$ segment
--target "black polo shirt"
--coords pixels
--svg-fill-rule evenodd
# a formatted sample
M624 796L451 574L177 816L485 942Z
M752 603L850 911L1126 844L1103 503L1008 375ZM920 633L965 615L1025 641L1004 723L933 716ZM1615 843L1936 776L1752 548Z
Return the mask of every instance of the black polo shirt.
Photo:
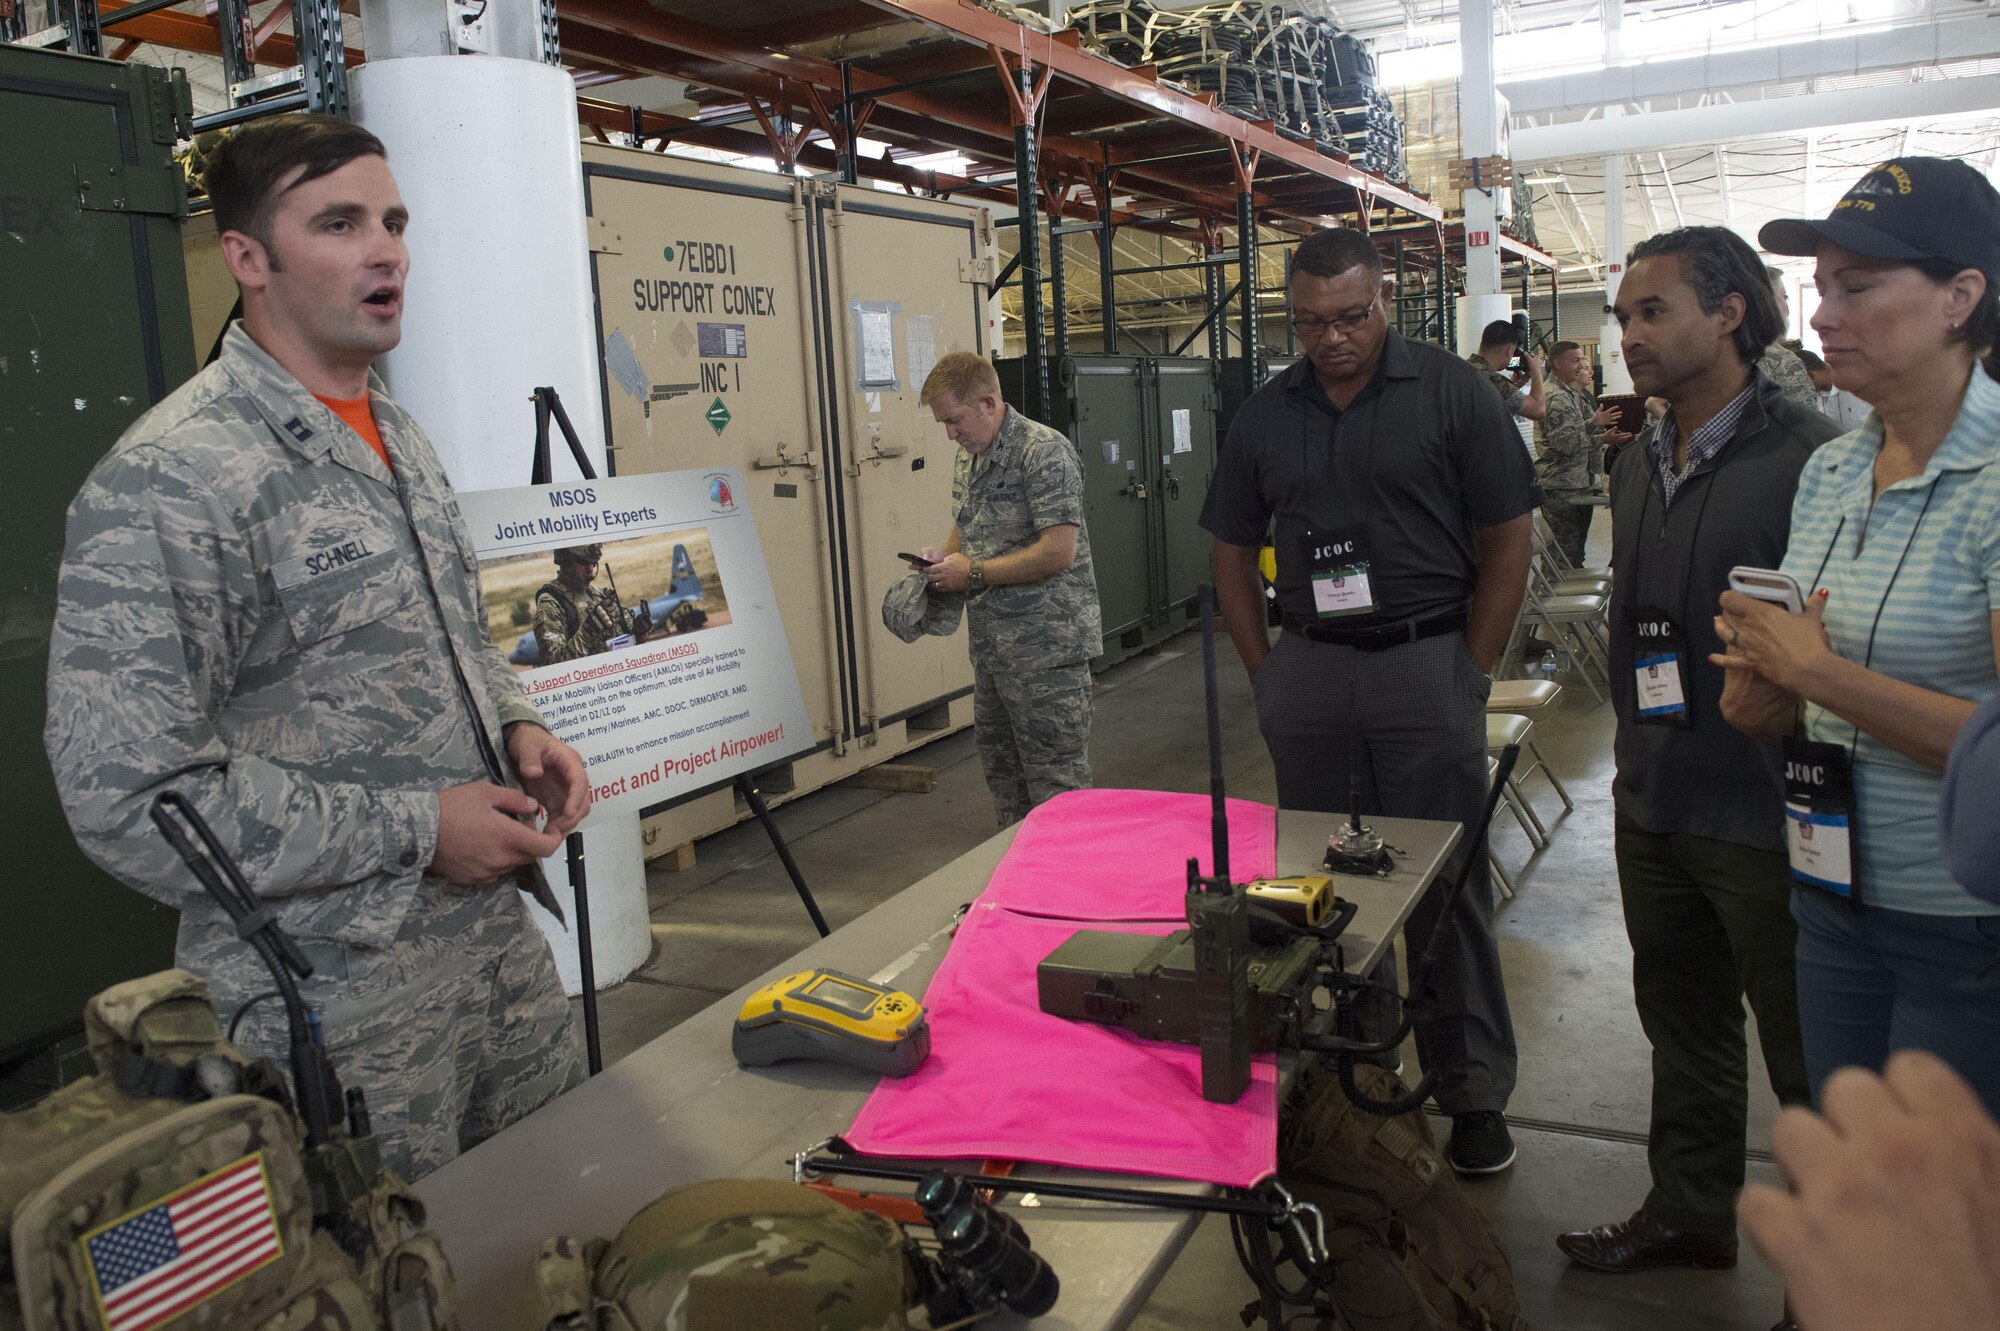
M1199 521L1217 539L1236 546L1262 546L1275 521L1278 601L1289 614L1311 621L1315 616L1304 534L1358 534L1370 566L1376 613L1344 622L1357 625L1407 620L1467 606L1477 582L1475 530L1521 517L1541 502L1532 463L1503 404L1476 368L1435 346L1406 340L1390 330L1373 378L1343 413L1329 399L1304 358L1248 398L1233 419Z

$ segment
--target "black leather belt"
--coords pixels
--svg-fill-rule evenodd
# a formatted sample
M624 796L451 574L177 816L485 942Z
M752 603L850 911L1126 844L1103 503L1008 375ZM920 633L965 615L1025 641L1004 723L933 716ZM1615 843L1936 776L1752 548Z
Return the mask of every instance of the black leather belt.
M1464 629L1468 621L1467 613L1461 608L1425 617L1372 626L1352 626L1304 620L1287 612L1284 623L1285 630L1317 642L1352 647L1364 651L1377 651Z

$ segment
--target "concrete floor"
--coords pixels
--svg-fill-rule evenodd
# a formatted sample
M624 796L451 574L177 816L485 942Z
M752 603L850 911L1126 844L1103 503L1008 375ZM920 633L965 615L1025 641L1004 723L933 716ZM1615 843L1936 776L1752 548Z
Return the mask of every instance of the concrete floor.
M1611 712L1573 683L1536 727L1536 740L1577 803L1539 857L1503 811L1494 842L1520 893L1497 916L1522 1066L1511 1111L1520 1158L1512 1171L1469 1187L1509 1249L1524 1310L1539 1331L1761 1331L1778 1319L1780 1296L1775 1277L1745 1242L1739 1268L1728 1272L1663 1271L1615 1278L1572 1269L1551 1243L1560 1230L1623 1219L1645 1196L1650 1055L1632 1005L1629 963L1611 852ZM613 1060L799 950L814 938L810 924L760 829L749 823L699 843L696 869L650 873L654 957L632 980L601 995L606 1060ZM938 768L938 788L922 796L828 788L782 807L776 815L831 924L845 923L990 835L993 816L969 732L938 741L906 760ZM1189 634L1107 672L1100 681L1090 760L1098 785L1194 791L1207 789L1199 638ZM1254 1294L1231 1252L1225 1224L1203 1224L1136 1324L1143 1329L1238 1327L1237 1312ZM1270 801L1276 793L1243 673L1224 649L1225 766L1232 795ZM1753 1072L1751 1176L1769 1180L1768 1129L1775 1107L1759 1065ZM1530 794L1546 822L1562 812L1553 791L1531 776Z

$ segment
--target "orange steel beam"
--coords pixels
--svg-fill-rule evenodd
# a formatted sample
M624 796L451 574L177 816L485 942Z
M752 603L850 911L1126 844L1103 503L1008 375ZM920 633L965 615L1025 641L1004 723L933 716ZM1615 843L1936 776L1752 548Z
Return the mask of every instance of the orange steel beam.
M1559 267L1559 261L1552 255L1501 230L1498 236L1499 245L1503 253L1510 253L1525 261L1553 271Z
M640 0L565 0L561 12L569 24L589 27L715 63L715 68L698 70L667 61L655 68L713 86L770 97L779 78L813 83L829 93L840 91L839 67L827 61L747 46L736 36L654 8ZM1012 124L980 114L970 99L942 98L916 91L891 94L878 100L882 106L913 117L908 132L962 147L939 134L938 126L953 126L973 132L990 141L974 150L1003 159L1011 159ZM1176 187L1171 178L1136 168L1130 175L1133 191L1148 193L1199 208L1231 208L1234 200ZM1049 159L1067 158L1074 167L1095 171L1105 158L1105 147L1092 141L1044 134L1040 154ZM893 85L890 80L864 70L852 69L852 90L862 96ZM1090 59L1063 42L1044 43L1079 59ZM878 114L877 125L889 129L891 120ZM1161 189L1140 186L1142 180Z
M735 92L747 99L780 100L780 79L729 67L705 54L675 53L646 41L565 21L561 32L565 54L589 63L641 75L662 73ZM874 121L880 137L906 136L925 145L926 152L947 148L1002 164L1011 176L1012 162L1011 129L995 125L983 133L899 109L882 110L899 99L862 101L862 108L875 107ZM1194 207L1233 208L1233 200L1221 195L1184 198L1177 188L1161 184L1149 191L1173 203ZM1089 172L1094 174L1098 157L1091 158ZM628 121L620 119L612 128L625 128Z
M965 41L1008 51L1019 59L1051 68L1068 81L1096 89L1166 116L1203 127L1248 149L1257 149L1271 157L1286 160L1423 217L1438 219L1443 212L1435 203L1319 152L1313 145L1295 143L1263 125L1242 120L1201 99L1170 89L1140 70L1127 69L1080 51L1075 31L1065 29L1053 35L1040 33L965 0L866 0L886 13L925 21Z
M292 14L292 0L282 0L255 26L248 44L254 60L273 40L281 24L289 25Z
M118 36L150 44L188 52L221 56L221 41L216 29L206 20L191 14L169 9L139 16L118 25ZM273 32L255 55L256 63L281 67L297 63L295 46L290 33ZM109 13L124 8L130 0L99 0L99 11ZM351 68L363 62L363 53L357 48L346 48L346 65Z
M1015 193L1009 184L917 169L886 159L861 158L858 165L862 176L933 193L973 196L985 201L1017 206ZM731 151L759 154L769 147L763 132L744 126L706 126L701 122L654 111L641 111L642 127L649 133L664 135L674 140ZM632 121L629 107L597 99L578 98L580 122L593 129L629 131ZM821 144L809 143L800 149L798 163L827 171L835 166L835 152ZM1072 199L1065 202L1060 215L1081 220L1096 220L1096 207ZM1121 209L1114 213L1114 224L1142 226L1153 220Z

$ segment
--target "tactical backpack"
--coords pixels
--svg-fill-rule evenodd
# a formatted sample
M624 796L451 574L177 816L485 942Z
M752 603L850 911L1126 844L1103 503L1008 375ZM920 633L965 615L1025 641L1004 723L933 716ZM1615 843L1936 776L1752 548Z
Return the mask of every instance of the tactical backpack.
M899 1227L884 1217L850 1209L810 1188L770 1179L720 1179L674 1188L635 1214L614 1240L551 1238L531 1263L522 1301L521 1331L868 1331L904 1331L917 1293Z
M0 1331L141 1331L157 1325L249 1331L453 1331L457 1323L452 1276L414 1193L378 1163L372 1138L362 1133L321 1147L309 1171L284 1084L271 1064L245 1057L224 1038L204 982L186 971L171 970L106 989L86 1005L85 1024L96 1072L18 1113L0 1114L0 1214L9 1242L0 1259Z
M1325 1063L1314 1060L1306 1067L1280 1120L1279 1178L1296 1199L1317 1205L1325 1222L1329 1269L1315 1283L1313 1309L1324 1319L1318 1325L1343 1331L1532 1331L1516 1299L1510 1261L1485 1218L1460 1191L1421 1109L1387 1118L1358 1110ZM1378 1101L1407 1093L1394 1075L1371 1064L1356 1063L1352 1073L1361 1090ZM1314 1326L1310 1316L1293 1325Z

